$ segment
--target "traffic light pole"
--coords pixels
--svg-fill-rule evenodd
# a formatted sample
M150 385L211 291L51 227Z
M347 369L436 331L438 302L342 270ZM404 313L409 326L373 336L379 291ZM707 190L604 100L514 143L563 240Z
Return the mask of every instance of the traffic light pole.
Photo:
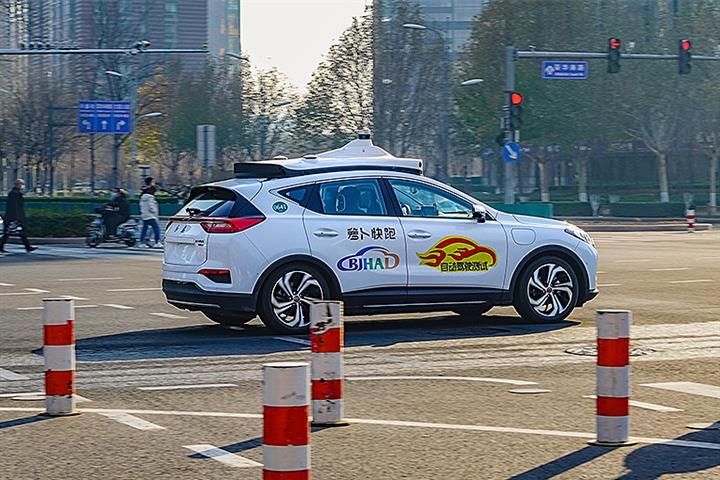
M555 51L531 51L517 50L511 45L506 47L505 84L505 101L503 109L503 122L502 126L504 137L504 144L519 141L519 130L515 130L510 126L511 102L511 95L515 88L515 61L522 59L578 59L582 60L589 59L608 59L608 52L577 52ZM515 200L516 170L513 163L505 162L504 169L505 176L504 183L504 204L513 204ZM620 59L637 60L669 60L680 61L680 55L660 54L628 53L620 53ZM692 55L692 61L720 61L720 56Z

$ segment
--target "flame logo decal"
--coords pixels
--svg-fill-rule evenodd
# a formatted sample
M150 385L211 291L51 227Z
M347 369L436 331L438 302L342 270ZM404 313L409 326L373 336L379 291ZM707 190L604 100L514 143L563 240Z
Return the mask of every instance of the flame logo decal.
M416 253L421 265L437 268L444 272L449 271L485 271L497 265L497 253L491 248L480 245L470 238L457 236L449 236L444 238L424 253Z

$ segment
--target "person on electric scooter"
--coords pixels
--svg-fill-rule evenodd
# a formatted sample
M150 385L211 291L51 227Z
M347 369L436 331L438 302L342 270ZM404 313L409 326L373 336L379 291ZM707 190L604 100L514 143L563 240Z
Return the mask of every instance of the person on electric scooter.
M116 236L118 226L130 219L130 210L127 196L123 190L119 188L113 188L111 194L111 202L108 203L103 210L102 214L106 232L106 239L110 239Z

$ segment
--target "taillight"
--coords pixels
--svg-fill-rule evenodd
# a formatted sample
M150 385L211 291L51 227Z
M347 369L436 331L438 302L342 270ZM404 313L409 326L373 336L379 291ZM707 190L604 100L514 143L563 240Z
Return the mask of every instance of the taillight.
M205 276L214 282L219 283L223 283L227 284L231 283L230 270L226 269L201 269L197 273Z
M210 219L201 221L200 223L203 229L208 233L235 233L240 232L260 223L265 220L265 217L254 217L252 218L241 218L219 219Z

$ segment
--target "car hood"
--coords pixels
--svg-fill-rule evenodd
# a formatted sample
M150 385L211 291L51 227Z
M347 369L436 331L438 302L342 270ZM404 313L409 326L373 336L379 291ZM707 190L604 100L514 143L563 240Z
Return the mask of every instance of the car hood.
M525 225L545 227L565 227L569 224L564 221L557 220L541 217L528 216L520 215L513 215L513 216L517 222Z

